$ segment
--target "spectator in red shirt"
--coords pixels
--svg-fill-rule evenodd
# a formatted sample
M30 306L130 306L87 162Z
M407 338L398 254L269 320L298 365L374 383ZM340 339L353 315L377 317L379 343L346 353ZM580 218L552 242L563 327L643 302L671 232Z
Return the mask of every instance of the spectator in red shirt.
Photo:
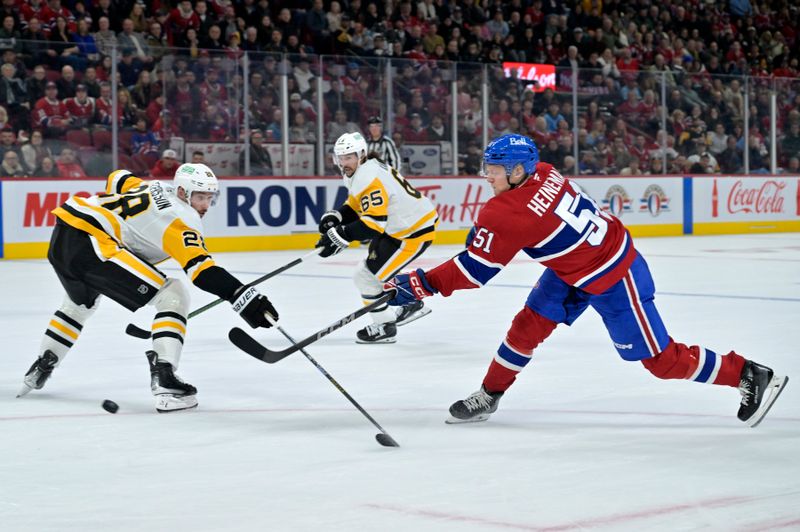
M150 171L152 177L157 178L167 178L172 179L179 165L177 158L177 153L171 149L165 149L161 159L156 162L156 163Z
M34 106L32 121L33 127L43 129L46 137L60 137L71 123L71 121L65 104L59 100L57 96L58 92L57 86L53 81L46 83L45 96L39 99Z
M57 17L64 17L66 24L66 28L70 33L74 33L77 30L75 18L69 9L61 6L61 0L48 0L48 4L42 8L40 14L41 20L45 26L50 26L53 30Z
M638 77L639 63L638 59L632 57L632 53L630 47L624 47L621 52L621 56L616 63L617 67L621 73L622 80L635 79Z
M174 136L180 136L180 130L172 119L172 115L169 110L163 109L161 112L159 117L153 125L153 131L160 141L167 140Z
M227 100L227 89L223 84L219 82L219 71L215 68L210 68L207 73L205 81L200 84L199 91L203 104L203 105L207 105L210 100L219 101L223 101Z
M640 105L639 96L637 92L631 89L628 93L627 98L617 109L617 116L630 124L635 124L639 122Z
M192 7L192 2L188 0L183 0L178 3L177 7L171 10L165 22L169 43L173 44L181 39L187 30L191 28L198 30L200 29L200 20L197 14Z
M46 5L41 0L27 0L27 2L22 2L22 4L19 8L23 27L26 27L32 18L36 18L41 21L41 14Z
M72 120L72 126L76 128L88 128L89 124L93 121L95 115L96 107L94 98L89 97L86 86L82 84L78 84L76 88L76 95L71 98L66 98L63 102L68 113Z
M56 164L61 177L68 178L83 178L87 177L83 168L76 158L73 150L69 148L64 148L61 153Z

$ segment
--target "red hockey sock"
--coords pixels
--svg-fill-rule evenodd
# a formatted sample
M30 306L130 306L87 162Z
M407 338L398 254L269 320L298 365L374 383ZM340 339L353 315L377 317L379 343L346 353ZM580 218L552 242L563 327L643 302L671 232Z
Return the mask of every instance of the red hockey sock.
M722 356L708 349L697 346L688 346L671 340L667 347L658 356L641 361L644 366L657 377L664 379L683 379L734 387L738 386L742 369L746 360L732 350L728 355Z
M533 349L549 336L556 327L556 323L542 316L525 306L515 317L504 341L499 348L491 364L483 381L484 388L490 392L504 392L513 384L517 375L525 366L530 361Z
M735 387L739 386L741 375L746 359L732 350L726 355L721 357L722 366L713 384Z
M492 361L483 382L484 388L489 392L504 392L512 385L516 378L518 371L512 370L501 365L495 360Z

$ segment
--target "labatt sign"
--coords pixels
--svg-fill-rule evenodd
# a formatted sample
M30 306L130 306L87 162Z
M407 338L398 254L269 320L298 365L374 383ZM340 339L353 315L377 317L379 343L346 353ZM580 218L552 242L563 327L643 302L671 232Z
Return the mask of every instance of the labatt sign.
M796 190L790 190L789 181L784 179L766 178L749 178L745 179L714 179L711 198L712 218L719 218L738 217L752 215L765 215L769 217L778 217L796 215L800 212L800 187ZM789 208L790 201L797 204Z
M504 62L503 66L505 77L534 82L527 87L534 92L542 92L548 88L555 89L556 80L555 65L512 62Z

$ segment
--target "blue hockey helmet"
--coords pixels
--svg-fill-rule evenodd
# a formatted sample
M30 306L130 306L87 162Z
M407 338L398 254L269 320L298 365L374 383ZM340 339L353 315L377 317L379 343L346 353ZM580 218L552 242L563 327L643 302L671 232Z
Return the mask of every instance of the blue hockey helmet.
M484 152L483 165L501 165L505 168L507 177L510 177L517 164L523 167L526 176L532 175L539 160L538 150L533 140L522 135L516 134L506 134L495 139L488 144Z

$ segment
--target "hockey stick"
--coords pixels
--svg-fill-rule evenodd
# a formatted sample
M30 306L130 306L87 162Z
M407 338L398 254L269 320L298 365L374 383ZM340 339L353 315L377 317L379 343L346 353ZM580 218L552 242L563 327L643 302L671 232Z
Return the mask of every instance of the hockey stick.
M248 287L257 285L301 263L305 260L314 255L318 254L320 248L316 248L303 256L298 258L244 285L244 287ZM139 327L132 323L129 323L125 332L132 336L143 339L149 339L151 336L151 331ZM187 320L212 308L226 300L222 298L219 298L189 313Z
M373 417L325 370L322 366L279 325L275 324L276 328L299 350L303 353L308 360L329 380L338 391L348 399L353 406L371 422L374 426L381 431L375 435L377 442L384 447L399 447L399 445ZM246 335L243 331L239 331ZM231 333L235 330L234 328Z
M240 328L234 326L229 332L229 338L232 343L251 356L268 363L273 364L313 343L389 301L393 296L393 292L388 292L370 304L362 307L335 322L329 326L318 331L299 342L292 341L293 345L281 351L274 351L267 348ZM283 334L288 337L282 329L277 327Z

